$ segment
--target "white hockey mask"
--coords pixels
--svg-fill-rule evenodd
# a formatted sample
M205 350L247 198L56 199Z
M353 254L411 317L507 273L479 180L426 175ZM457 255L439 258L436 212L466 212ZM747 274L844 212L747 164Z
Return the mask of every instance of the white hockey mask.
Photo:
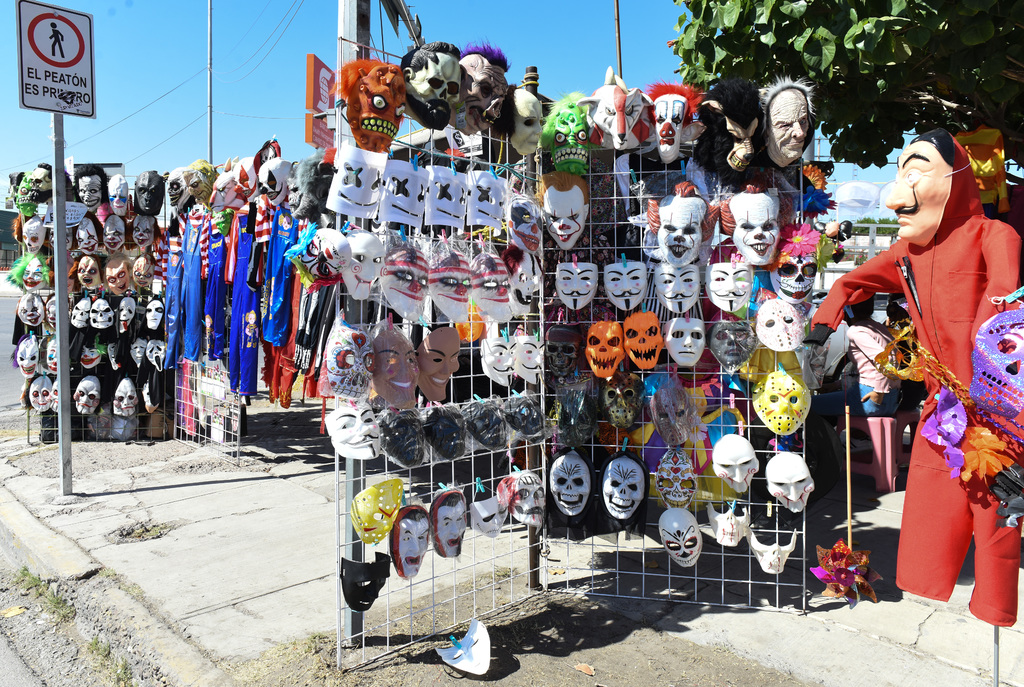
M115 315L113 310L106 299L102 298L97 298L92 304L90 311L90 325L96 330L106 329L114 325Z
M570 310L579 310L592 302L597 291L598 281L598 269L596 263L586 262L566 262L557 264L555 282L556 290L562 303Z
M792 512L797 513L803 511L806 506L809 495L814 489L814 482L806 463L801 456L791 452L779 452L768 461L765 470L769 493Z
M472 528L488 537L493 538L497 537L506 519L507 512L500 508L497 497L493 497L483 500L475 501L470 504L470 516Z
M514 337L513 352L514 360L513 367L514 373L532 385L537 383L542 369L543 359L543 350L541 342L537 334L519 334Z
M35 327L40 325L43 320L45 311L45 307L40 297L36 293L30 292L25 294L19 299L17 313L20 320L28 327Z
M657 237L663 261L676 266L688 265L697 258L702 239L702 222L708 209L703 199L692 196L686 197L674 195L663 198L659 204L659 215L660 225L657 230Z
M696 264L677 266L667 262L660 262L654 266L654 277L655 289L658 300L665 308L676 314L685 314L696 302L700 292L700 270Z
M691 567L695 565L702 550L702 539L696 518L690 511L682 508L669 508L660 516L658 526L663 544L668 554L673 561L682 567Z
M729 509L721 513L717 512L712 503L708 502L706 507L708 518L713 530L716 540L721 546L730 547L736 546L749 533L750 517L750 511L745 508L742 516L737 517L735 513L735 501L730 505Z
M611 303L623 310L631 310L637 307L646 296L648 277L647 265L639 261L629 261L621 260L605 264L604 269L604 283L606 296Z
M416 166L406 160L388 159L384 169L384 189L378 208L377 220L382 223L389 222L403 224L413 228L421 228L424 213L429 173L427 168Z
M467 208L467 178L465 174L455 172L451 168L433 164L428 171L429 184L427 192L424 224L429 225L444 226L460 228L464 225Z
M779 352L793 351L803 343L805 319L804 313L792 304L780 298L776 298L768 301L761 305L756 315L755 322L755 330L758 338L768 349Z
M343 403L326 417L325 424L335 450L344 457L356 460L373 460L381 454L379 429L376 417L370 406Z
M481 341L480 347L482 368L486 376L496 383L508 387L510 377L515 365L515 339L505 337L499 333L497 325L489 325L487 334Z
M40 375L33 380L29 386L28 394L30 406L38 412L43 412L51 409L51 397L53 390L53 383L46 375Z
M39 349L38 340L34 335L30 335L19 343L16 353L16 360L19 369L25 378L32 378L36 373L39 361Z
M363 150L344 141L336 157L337 170L333 178L326 204L327 208L337 213L351 217L369 218L375 215L381 194L384 168L388 158L387 153L379 153Z
M593 490L593 482L592 469L574 448L556 455L550 466L549 488L556 506L565 516L574 517L580 515L589 503Z
M706 344L705 324L701 319L694 317L677 317L668 321L664 328L665 346L674 362L682 367L691 367L695 365L705 350Z
M128 417L136 414L139 402L139 398L135 384L130 378L126 377L119 382L114 394L112 405L113 414Z
M748 530L748 541L750 548L754 553L763 571L768 574L777 575L781 573L788 558L795 549L797 538L797 532L793 530L790 543L783 548L778 542L770 545L764 545L756 539L753 530Z
M753 476L758 472L759 466L753 446L746 438L738 434L724 434L715 442L712 452L712 464L715 475L725 481L728 486L738 493L745 493L748 489Z
M627 520L634 515L645 497L644 481L647 477L638 462L624 455L620 455L611 459L604 471L602 477L602 494L605 506L609 514L617 520Z
M365 300L369 298L372 282L379 277L382 269L385 251L384 246L378 237L369 231L361 230L354 230L347 234L348 243L351 251L351 259L342 273L343 278L349 297L358 300Z
M712 303L724 311L732 313L739 310L749 302L753 287L753 268L749 265L741 263L720 262L709 264L706 269L706 287L708 296Z
M542 273L542 267L539 258L534 254L524 252L522 260L511 274L509 299L512 315L524 315L529 313L534 295L540 288Z
M779 200L766 193L743 193L735 194L728 202L729 208L735 220L733 240L737 248L750 265L765 266L774 260L778 244L780 229L778 222Z
M473 226L484 226L498 228L502 227L502 220L503 210L508 191L506 180L495 175L489 170L471 170L467 175L469 199L466 220L467 224Z
M156 217L145 215L136 215L133 221L132 235L135 242L141 249L148 250L153 243L157 224Z
M99 405L100 401L100 384L97 377L91 375L83 378L79 383L73 396L76 406L77 411L82 414L91 414L95 412Z

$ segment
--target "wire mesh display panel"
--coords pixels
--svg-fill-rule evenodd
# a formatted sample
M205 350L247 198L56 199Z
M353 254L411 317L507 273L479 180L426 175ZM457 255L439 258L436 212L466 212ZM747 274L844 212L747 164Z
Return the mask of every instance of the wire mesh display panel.
M241 441L241 403L238 395L230 392L228 370L218 362L196 362L183 359L177 365L175 379L175 397L174 436L177 440L202 446L210 445L218 448L237 465L240 461Z

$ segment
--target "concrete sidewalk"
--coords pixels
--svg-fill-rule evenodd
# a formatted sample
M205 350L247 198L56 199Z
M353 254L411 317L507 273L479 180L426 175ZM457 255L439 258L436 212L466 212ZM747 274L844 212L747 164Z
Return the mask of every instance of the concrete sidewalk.
M59 496L55 447L27 446L23 435L0 440L0 545L15 560L66 586L83 616L111 614L134 643L141 674L157 676L171 684L226 685L233 681L219 666L255 658L267 649L320 632L335 632L333 460L329 441L315 432L320 406L250 413L251 437L239 468L226 461L220 452L172 441L150 445L76 444L74 496ZM885 578L875 586L881 603L864 602L850 610L845 602L813 596L807 615L631 600L593 599L635 620L696 643L729 650L804 681L829 685L991 685L992 629L966 611L972 582L969 564L949 604L934 602L902 593L893 584L902 492L876 497L870 479L854 475L855 548L872 550L871 563ZM829 546L845 533L845 493L840 485L809 514L808 546ZM1001 631L1001 683L1024 686L1024 623ZM809 587L816 593L823 586L809 575Z

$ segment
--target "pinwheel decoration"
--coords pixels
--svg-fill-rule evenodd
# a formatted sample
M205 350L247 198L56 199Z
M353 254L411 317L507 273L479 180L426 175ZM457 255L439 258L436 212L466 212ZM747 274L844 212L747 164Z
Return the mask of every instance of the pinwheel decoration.
M817 546L819 566L810 568L811 572L827 586L822 595L828 597L845 598L852 608L862 597L877 603L877 599L871 583L881 579L880 575L868 567L869 551L852 551L842 538L830 549Z

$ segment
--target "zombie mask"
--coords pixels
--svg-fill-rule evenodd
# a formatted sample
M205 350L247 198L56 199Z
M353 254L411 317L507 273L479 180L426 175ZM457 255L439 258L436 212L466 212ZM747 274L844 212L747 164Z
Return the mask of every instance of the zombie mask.
M599 413L596 400L590 390L589 385L584 386L564 387L559 396L558 431L558 440L562 445L571 447L584 445L590 442L596 430Z
M77 411L82 414L93 414L97 409L100 403L100 383L97 377L91 375L83 378L79 383L73 396L76 406Z
M538 383L539 378L542 367L543 348L537 334L516 334L513 348L514 362L514 373L532 385Z
M79 362L83 369L93 369L102 361L102 354L98 348L91 344L87 344L83 346L80 356Z
M765 474L770 494L791 511L795 513L803 511L810 493L814 490L814 482L806 463L801 456L790 452L780 452L771 458L766 465Z
M547 365L547 369L555 379L571 377L578 371L583 351L582 338L578 325L560 324L547 326L545 333L545 358Z
M108 180L108 197L112 213L122 218L127 214L128 206L129 187L127 181L124 176L120 174L116 174Z
M465 134L475 134L489 129L499 116L508 87L505 75L508 68L508 62L501 50L486 43L468 46L463 50L460 65L462 74L459 97L460 104L453 114L452 124Z
M22 224L22 235L26 248L29 253L38 253L45 243L46 237L46 229L43 222L43 219L37 216L31 216Z
M414 409L397 410L389 407L381 413L378 422L380 430L380 448L387 458L402 468L410 468L422 465L427 458L424 428L418 411Z
M655 476L655 485L662 500L670 507L683 508L687 507L692 500L696 490L697 477L694 471L692 458L688 451L680 447L669 447L661 457Z
M360 539L367 544L376 544L385 538L392 528L401 507L403 487L401 479L393 478L367 487L353 498L350 515L353 527Z
M179 167L172 170L169 174L166 185L168 197L172 206L174 211L180 215L185 214L192 200L192 196L188 191L185 175L186 167Z
M755 387L753 397L755 411L764 424L778 435L790 435L797 431L806 419L810 411L811 393L800 380L779 369L770 374Z
M336 164L337 170L333 178L326 206L337 213L351 217L369 218L375 215L381 193L384 168L388 158L387 154L367 151L343 142L336 156Z
M19 300L17 312L18 316L22 323L29 327L38 327L42 322L44 317L45 307L40 297L35 292L27 292Z
M664 332L665 340L665 346L674 362L682 367L693 367L700 358L706 347L705 323L700 319L695 317L680 317L669 320L666 324Z
M418 574L429 546L429 517L426 509L419 505L410 505L401 508L390 534L390 551L398 576L404 579L411 579Z
M573 262L559 263L556 267L556 279L555 286L560 299L569 309L574 311L579 310L591 303L597 290L598 282L598 267L594 262Z
M543 219L541 208L530 197L513 194L507 207L506 216L509 234L509 241L527 253L534 253L540 248Z
M511 374L515 366L515 342L506 335L501 334L496 326L491 326L486 337L481 342L481 365L486 376L499 385L508 386Z
M606 296L610 302L620 309L629 310L636 308L645 297L647 288L647 265L641 261L629 262L624 259L622 261L606 264L604 268L604 284Z
M623 522L632 520L636 515L647 495L648 488L647 469L640 459L630 452L621 451L609 457L601 473L602 501L607 512L613 519Z
M20 182L18 182L15 197L15 205L22 217L26 219L35 216L38 209L38 204L30 199L31 187L31 179L29 174L22 174ZM12 181L12 187L14 186Z
M609 66L607 70L604 84L595 91L591 97L581 99L578 103L579 107L587 112L587 120L590 127L590 142L605 148L613 148L618 151L634 150L647 142L652 133L652 113L653 101L639 88L628 89L622 79Z
M657 233L658 244L663 262L678 267L689 264L696 259L708 224L708 204L696 192L691 185L681 185L681 191L692 195L683 195L679 193L665 197L658 203L651 199L648 204L648 228Z
M599 395L599 405L605 419L614 426L621 429L629 428L635 421L643 406L645 389L643 382L637 374L617 372L602 385Z
M675 266L667 262L658 262L654 268L654 278L655 289L658 300L662 305L673 313L684 314L696 303L700 290L700 278L699 269L696 264L689 264L681 266Z
M92 304L90 310L90 324L94 329L99 330L110 328L114 325L115 318L115 314L108 301L103 298L97 298Z
M623 323L623 328L625 335L625 347L630 359L638 369L647 370L653 368L657 363L664 346L664 340L659 319L654 312L640 311L628 315Z
M725 312L737 312L749 302L753 287L753 269L750 265L742 263L734 263L730 261L711 263L706 267L706 287L708 296L712 303Z
M46 375L40 375L33 380L29 386L28 393L29 402L32 408L38 412L42 412L50 410L51 406L51 396L53 392L53 383ZM78 399L77 391L74 398Z
M976 336L972 358L973 376L969 392L979 409L1007 418L1015 419L1024 404L1024 382L1021 375L1021 362L1024 355L1024 312L1018 309L997 314L981 325Z
M513 247L506 250L503 254L503 258L511 273L509 299L512 315L525 315L529 313L532 305L534 294L539 291L542 275L542 266L539 257L531 253L524 253ZM521 254L521 260L516 262L510 257L513 251Z
M149 254L144 254L136 258L132 267L132 280L138 290L147 290L151 288L154 276L155 266L153 259Z
M137 411L139 400L138 394L134 382L129 378L125 376L119 383L115 390L112 403L112 409L114 414L124 417L129 417L135 415Z
M611 378L626 356L624 335L621 325L617 322L604 321L595 323L590 326L587 336L586 355L591 368L596 377L606 379Z
M378 208L377 220L382 223L389 222L403 224L417 229L422 225L426 196L429 188L429 169L405 161L394 158L388 159L384 169L383 184L384 188Z
M369 298L372 282L381 274L384 256L384 247L378 237L369 231L358 230L348 232L347 239L351 255L351 259L343 270L342 274L349 297L358 300L365 300Z
M112 294L120 296L130 289L128 260L124 255L118 254L108 258L104 267L105 283L107 288Z
M747 191L734 195L727 203L727 208L723 208L721 221L723 229L727 234L731 228L734 243L746 262L751 265L762 266L769 264L775 259L779 240L779 200L766 192L754 192Z
M466 224L473 226L484 226L500 228L503 213L503 209L508 192L506 180L489 171L479 170L472 170L467 175L469 197Z
M509 298L509 287L510 275L504 262L494 254L485 252L474 257L470 265L471 279L471 296L483 319L498 322L506 322L512 314Z
M696 518L690 511L683 508L669 508L659 517L659 530L663 544L671 560L682 567L694 567L702 551L702 539Z
M590 132L585 109L576 104L585 97L583 93L573 92L553 103L541 133L540 145L551 154L553 165L556 171L577 175L582 175L587 173L589 150L592 146L589 141Z
M92 300L87 296L83 296L73 307L70 316L70 321L72 326L80 329L86 327L89 323L89 318Z
M130 296L124 296L121 300L118 306L118 333L127 332L136 315L137 305L135 299Z
M703 95L700 90L685 84L674 84L659 82L648 87L647 94L653 100L655 133L658 143L658 151L661 161L666 164L674 162L679 159L681 146L696 139L704 129L703 124L693 122L693 115Z
M792 351L801 345L804 337L805 318L802 312L790 303L780 298L776 298L765 302L758 310L755 320L755 329L758 339L769 349L777 352Z
M374 355L369 336L363 331L349 326L340 321L336 321L324 350L324 371L327 373L320 378L328 384L322 395L354 400L360 400L366 397L370 382L370 376L374 366Z
M387 153L404 118L406 91L405 81L398 66L374 60L358 60L344 64L340 69L337 90L346 99L346 117L353 136L359 148L378 153Z
M711 324L707 345L714 356L728 373L733 373L749 359L757 345L756 334L748 321L723 321Z
M463 413L467 430L479 446L492 451L507 447L508 428L500 405L494 400L487 401L473 401L466 406Z
M542 176L540 193L543 203L543 208L549 218L548 230L559 249L567 250L575 246L583 232L589 212L590 194L586 183L581 177L562 172L552 172Z
M426 199L424 224L429 225L445 226L459 228L463 226L467 209L467 200L469 192L467 185L467 176L448 167L434 165L429 167L428 174L429 181Z
M448 125L451 115L452 105L459 100L462 69L459 63L460 51L455 45L443 42L430 42L406 54L401 62L406 88L406 101L410 116L426 128L438 130Z
M75 182L78 200L88 208L90 212L96 212L97 208L107 200L108 190L108 179L102 169L92 164L78 169L75 178Z
M501 508L509 512L515 520L530 527L540 528L543 522L544 490L543 482L534 472L527 470L516 472L502 479L497 488L497 497Z
M344 599L349 608L358 612L368 611L378 596L379 592L385 585L390 574L391 559L387 555L377 552L373 563L358 562L343 558L341 564L341 583Z
M91 255L84 255L79 261L77 271L78 280L82 288L86 290L91 290L101 288L103 281L102 269L97 258Z
M536 151L539 145L542 131L542 123L543 115L541 102L537 97L523 88L518 88L514 91L513 130L510 140L512 147L521 155L526 156Z
M898 169L897 177L885 205L897 215L900 226L898 236L917 246L928 246L935 236L944 217L944 210L952 190L953 176L958 173L970 175L971 166L962 149L945 130L936 129L917 136L904 150L897 161Z
M25 378L32 378L36 373L39 361L39 347L38 340L33 334L21 340L18 346L16 353L16 361L19 369Z
M449 381L452 375L459 370L459 354L461 343L457 330L450 326L435 329L425 336L417 350L419 368L418 385L421 392L428 401L442 402L445 398Z
M497 497L493 497L484 500L474 501L470 506L470 516L472 528L490 538L494 538L498 536L507 516L507 511L500 508Z
M422 424L425 441L435 462L458 460L465 454L466 442L466 432L465 421L459 408L453 405L435 405L425 410Z
M698 419L697 412L689 395L679 383L673 383L671 378L668 383L663 383L652 395L650 401L650 412L651 418L659 434L668 446L679 446L689 439L692 430L696 427Z
M737 434L725 434L715 442L712 452L712 462L714 473L728 484L728 486L738 493L745 493L748 489L753 476L759 471L759 465L752 444L744 437Z
M135 243L143 250L147 250L153 245L157 223L155 217L146 215L136 215L132 223L132 236Z
M52 166L46 163L41 163L29 174L31 190L29 196L30 200L39 204L45 203L49 203L52 197Z
M141 215L154 216L159 215L163 207L165 188L164 177L155 171L143 171L137 178L135 188L135 211Z
M389 250L385 257L379 280L384 295L390 307L402 317L415 322L422 315L428 282L428 265L422 252L411 243L399 243Z
M763 571L768 574L777 575L781 573L789 556L794 552L797 541L797 532L793 531L789 544L783 547L777 542L771 545L765 545L757 540L753 530L748 530L748 543Z
M83 253L91 255L97 252L100 243L100 239L96 225L91 217L86 216L78 225L75 229L75 237L77 248Z
M734 547L749 534L750 512L745 508L742 516L737 517L735 513L735 502L732 503L727 511L720 513L715 510L713 504L708 502L706 508L709 522L711 525L717 542L723 547Z
M452 321L458 323L465 322L469 317L468 303L471 286L471 280L469 263L465 255L446 242L435 244L428 263L429 267L428 289L432 301L437 308Z
M813 129L811 119L813 115L812 96L813 90L809 82L803 79L795 81L785 77L780 77L769 88L762 91L761 97L762 105L766 118L765 136L768 155L773 163L779 167L786 167L798 160L809 142L807 138Z
M338 454L353 460L372 460L381 454L379 426L376 417L372 410L367 405L358 405L354 403L343 403L325 418L325 425L333 446Z
M373 340L373 371L371 385L375 394L381 396L387 403L396 408L411 408L415 403L415 392L419 369L416 354L409 339L397 328L384 323L375 333Z
M555 455L549 470L549 488L555 506L565 515L571 517L580 516L589 505L593 492L593 466L574 449L564 449Z
M460 556L463 538L467 525L467 506L465 497L462 491L453 489L440 493L433 501L430 508L430 518L434 549L443 558L450 558Z

